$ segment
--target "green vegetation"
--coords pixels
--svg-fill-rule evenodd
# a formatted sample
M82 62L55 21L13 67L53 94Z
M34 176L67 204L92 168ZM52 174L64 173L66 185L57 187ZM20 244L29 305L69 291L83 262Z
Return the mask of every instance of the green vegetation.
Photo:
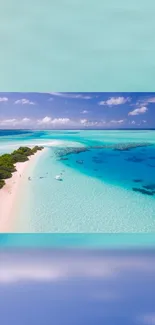
M15 163L20 162L24 162L28 160L29 160L29 156L33 155L38 151L42 150L45 147L40 146L36 146L33 148L25 147L21 147L17 150L14 151L10 154L4 154L0 156L0 190L5 184L4 178L5 179L10 178L12 177L12 173L16 171L15 164Z
M1 179L0 180L0 189L5 185L5 181Z

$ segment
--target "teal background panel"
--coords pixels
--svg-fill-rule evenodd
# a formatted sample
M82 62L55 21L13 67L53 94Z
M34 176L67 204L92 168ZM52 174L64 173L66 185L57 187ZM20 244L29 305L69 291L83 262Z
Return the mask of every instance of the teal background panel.
M100 248L124 249L131 248L135 249L144 248L155 248L155 234L135 234L137 233L129 234L122 233L118 234L90 234L86 233L80 234L76 233L72 234L64 233L55 234L50 233L46 234L32 234L28 233L16 234L7 234L0 234L0 249L3 248L15 247L36 248L72 248L98 249Z
M122 91L155 91L155 87L154 83L155 77L155 0L96 0L98 1L86 0L30 0L25 1L19 0L0 0L0 91L35 91L39 92L62 91Z

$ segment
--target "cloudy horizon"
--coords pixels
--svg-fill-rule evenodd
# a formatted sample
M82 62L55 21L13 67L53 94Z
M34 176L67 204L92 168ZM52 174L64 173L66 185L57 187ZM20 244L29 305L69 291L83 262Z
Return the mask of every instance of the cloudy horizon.
M110 129L127 128L131 129L140 128L155 128L155 93L68 93L52 92L50 93L0 93L0 129Z

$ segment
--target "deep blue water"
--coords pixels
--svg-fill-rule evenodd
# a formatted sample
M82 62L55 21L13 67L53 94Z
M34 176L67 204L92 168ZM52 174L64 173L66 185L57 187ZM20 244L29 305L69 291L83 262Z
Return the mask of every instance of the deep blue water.
M65 156L65 160L61 160L64 164L83 173L100 179L101 181L124 187L131 190L137 191L141 190L143 191L142 195L146 195L155 196L155 146L146 147L130 149L129 151L116 151L112 149L93 149L89 151L82 152L77 154L75 153Z
M28 135L30 133L31 135L32 131L24 130L13 130L11 129L9 130L10 129L6 130L0 129L0 137L9 136L23 135L24 134Z

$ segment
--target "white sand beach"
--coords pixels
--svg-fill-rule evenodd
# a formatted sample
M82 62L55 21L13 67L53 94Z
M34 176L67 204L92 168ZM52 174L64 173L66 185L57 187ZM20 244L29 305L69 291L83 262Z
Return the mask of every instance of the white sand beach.
M17 192L22 184L22 178L25 171L27 167L30 163L34 163L34 160L38 159L45 149L45 147L42 151L38 151L35 155L29 157L29 160L25 162L15 163L16 168L16 172L14 172L11 178L5 180L5 184L6 183L2 189L0 189L0 232L8 232L12 231L12 228L15 221L14 219L15 217L12 213L15 202L15 197L16 199Z

